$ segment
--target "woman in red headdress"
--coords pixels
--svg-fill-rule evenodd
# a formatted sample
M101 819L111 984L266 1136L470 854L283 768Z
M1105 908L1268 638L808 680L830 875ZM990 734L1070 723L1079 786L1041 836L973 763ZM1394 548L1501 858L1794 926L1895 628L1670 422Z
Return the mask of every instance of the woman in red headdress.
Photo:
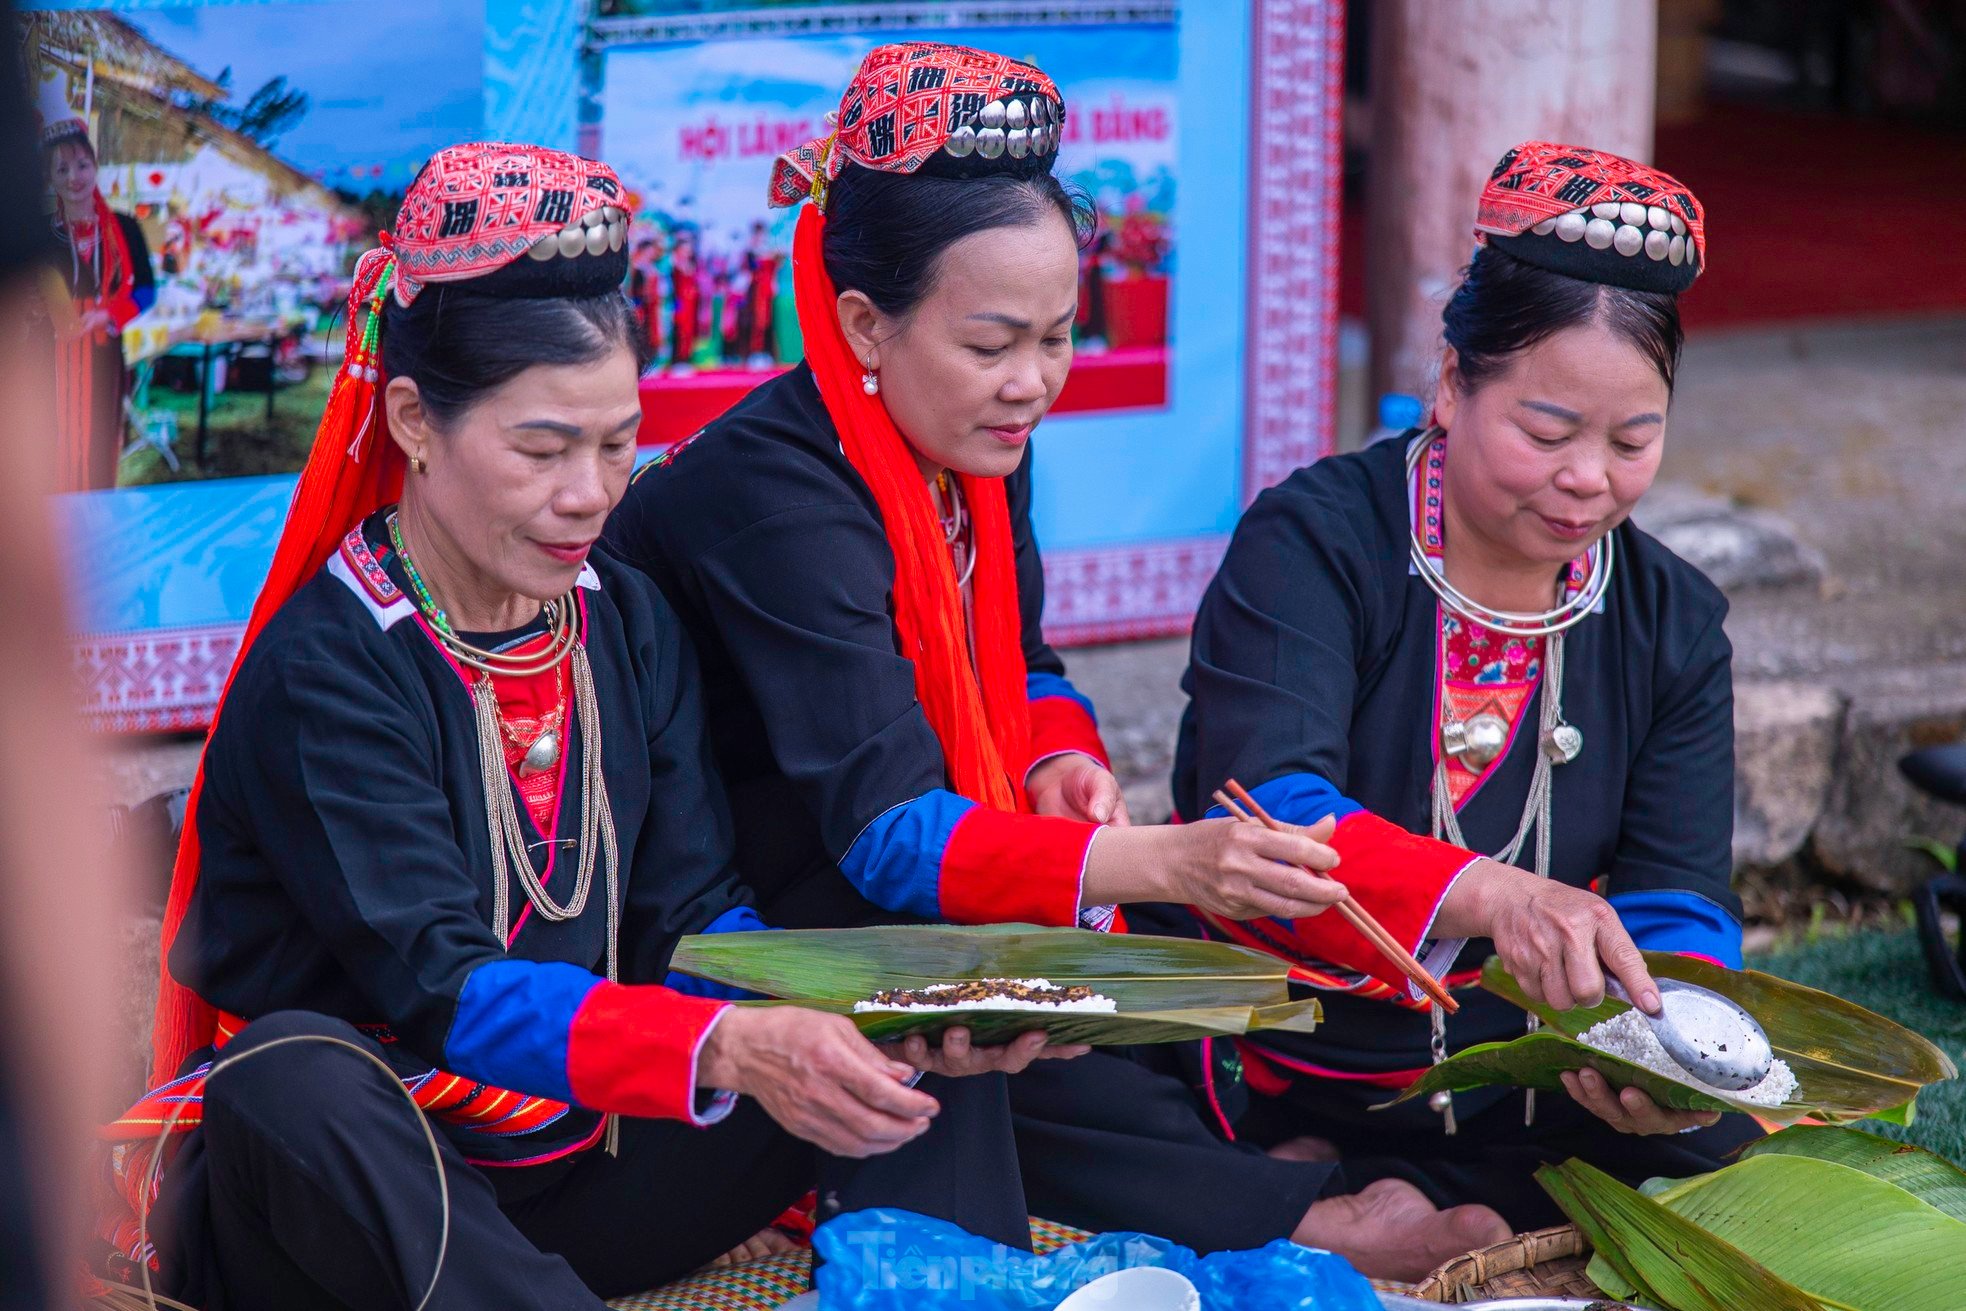
M1237 775L1275 816L1304 824L1337 817L1333 840L1349 882L1392 873L1441 903L1422 953L1465 997L1450 1020L1327 920L1236 920L1199 907L1154 924L1266 949L1323 978L1327 1019L1314 1036L1240 1043L1241 1076L1211 1086L1255 1094L1244 1132L1297 1156L1343 1152L1348 1176L1415 1178L1439 1204L1482 1200L1523 1230L1560 1218L1531 1175L1538 1165L1580 1155L1631 1181L1704 1173L1756 1129L1748 1117L1668 1110L1589 1071L1563 1076L1568 1096L1514 1096L1492 1087L1373 1111L1450 1052L1522 1034L1525 1011L1473 986L1491 944L1530 999L1559 1010L1599 1002L1613 973L1647 1010L1658 1002L1640 947L1740 966L1740 904L1730 888L1733 767L1731 672L1723 596L1695 569L1628 520L1659 468L1681 339L1677 299L1706 265L1704 212L1685 187L1667 174L1603 152L1531 141L1504 156L1481 197L1475 257L1444 311L1445 342L1431 424L1358 453L1320 461L1262 495L1244 518L1197 618L1175 774L1176 804L1200 817L1222 777ZM1458 852L1445 869L1389 869L1377 844L1389 827Z
M358 265L346 356L202 762L167 911L153 1091L117 1128L138 1141L175 1113L184 1132L155 1199L144 1182L148 1149L118 1155L129 1198L158 1210L154 1250L133 1225L119 1234L131 1262L153 1261L173 1295L210 1307L591 1307L677 1276L731 1249L818 1183L830 1210L889 1204L943 1216L1002 1241L1028 1245L1027 1208L1013 1177L980 1165L1011 1150L1000 1081L940 1076L1021 1069L1043 1046L1037 1034L1007 1048L918 1053L929 1083L864 1040L846 1019L787 1008L732 1009L724 991L666 972L678 937L764 927L729 871L730 823L707 756L695 658L678 622L649 580L593 548L629 477L640 416L621 187L607 166L542 148L487 143L436 154L407 194L394 234ZM437 1190L425 1125L434 1128L448 1197Z
M781 158L770 183L774 205L803 203L792 263L805 363L761 388L638 478L608 526L608 542L656 577L702 651L712 739L736 819L740 867L774 923L826 927L900 918L1112 928L1120 903L1193 901L1231 918L1314 916L1345 892L1317 874L1335 858L1315 837L1221 822L1132 827L1091 709L1042 635L1043 575L1031 521L1033 431L1060 393L1070 368L1082 246L1092 215L1052 174L1066 109L1053 81L1033 66L980 50L910 42L873 50L843 95L834 134ZM1286 1235L1344 1252L1373 1273L1415 1273L1498 1234L1500 1221L1481 1209L1442 1215L1411 1190L1352 1200L1330 1165L1280 1161L1220 1140L1180 1082L1108 1053L1012 1079L1023 1178L1040 1213L1092 1228L1147 1229L1199 1248L1252 1247ZM1349 882L1353 895L1418 934L1424 909L1394 881ZM1412 862L1430 871L1450 857L1409 843Z
M60 449L57 491L114 488L124 429L123 406L128 377L121 336L124 327L154 301L154 279L147 240L135 218L110 210L97 185L98 161L83 120L68 104L60 79L44 85L41 109L43 154L54 199L52 259L72 296L75 322L58 349L55 377L58 401L56 419Z

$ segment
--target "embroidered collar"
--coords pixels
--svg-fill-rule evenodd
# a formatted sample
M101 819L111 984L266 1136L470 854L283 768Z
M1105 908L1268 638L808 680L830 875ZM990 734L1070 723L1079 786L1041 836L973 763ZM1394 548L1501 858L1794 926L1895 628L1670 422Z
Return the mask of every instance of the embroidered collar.
M337 551L327 560L326 569L354 593L382 629L386 630L417 612L414 600L408 595L400 565L381 526L392 507L386 507L346 533ZM591 561L583 563L575 585L591 591L601 591L601 580Z

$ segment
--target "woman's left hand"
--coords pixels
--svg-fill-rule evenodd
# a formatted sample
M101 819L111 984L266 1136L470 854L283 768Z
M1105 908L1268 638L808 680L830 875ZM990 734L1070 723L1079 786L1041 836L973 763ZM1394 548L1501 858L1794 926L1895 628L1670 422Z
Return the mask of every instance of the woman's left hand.
M1123 827L1131 824L1120 783L1111 772L1089 757L1075 752L1069 752L1043 761L1031 770L1026 780L1026 790L1035 813Z
M944 1031L939 1048L931 1045L923 1035L913 1035L900 1042L883 1046L889 1056L925 1072L950 1077L963 1077L988 1073L1018 1074L1038 1059L1072 1059L1091 1051L1085 1045L1052 1045L1042 1031L1027 1032L1004 1046L973 1046L969 1030L959 1027Z
M1616 1089L1597 1069L1586 1069L1561 1073L1562 1082L1574 1100L1619 1132L1636 1135L1676 1134L1693 1128L1710 1127L1718 1121L1720 1113L1707 1111L1682 1111L1660 1106L1645 1092L1637 1088Z

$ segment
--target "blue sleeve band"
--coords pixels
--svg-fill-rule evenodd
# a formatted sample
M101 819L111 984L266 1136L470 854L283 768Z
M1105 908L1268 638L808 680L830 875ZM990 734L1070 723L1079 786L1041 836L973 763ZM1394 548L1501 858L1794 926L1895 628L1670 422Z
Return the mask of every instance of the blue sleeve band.
M713 934L762 931L769 929L753 906L743 905L726 910L699 932L706 935Z
M1663 890L1614 895L1607 899L1638 946L1646 950L1700 955L1711 958L1732 969L1742 968L1742 928L1732 915L1711 901L1692 892Z
M1341 793L1336 787L1320 775L1309 773L1295 773L1281 776L1250 789L1251 794L1272 817L1284 822L1306 826L1313 825L1329 815L1341 820L1365 808ZM1205 817L1217 819L1228 814L1220 805L1209 808Z
M156 294L155 287L133 287L131 293L132 299L140 313L149 310L155 302Z
M664 986L683 994L722 1000L738 1001L756 999L762 995L747 990L671 971L664 980ZM726 911L699 932L706 935L713 934L770 931L770 926L766 925L752 906L738 906Z
M1051 697L1062 697L1078 704L1097 725L1098 717L1092 702L1075 688L1071 682L1063 676L1046 672L1032 672L1027 674L1027 700L1035 701Z
M567 1062L570 1028L579 1009L600 979L592 973L568 963L500 959L478 966L467 977L445 1046L444 1063L454 1073L510 1090L572 1102Z
M938 921L942 918L939 885L944 854L954 828L976 803L940 788L932 790L910 801L894 806L869 823L838 863L843 875L865 898L884 909Z

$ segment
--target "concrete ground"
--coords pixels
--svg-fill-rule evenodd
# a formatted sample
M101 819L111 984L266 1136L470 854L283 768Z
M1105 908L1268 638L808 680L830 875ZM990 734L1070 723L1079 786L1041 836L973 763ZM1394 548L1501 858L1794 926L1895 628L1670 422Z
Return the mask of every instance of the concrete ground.
M1663 532L1690 516L1692 537L1669 539L1732 581L1729 632L1736 646L1741 758L1737 860L1765 876L1752 880L1759 914L1780 919L1803 908L1828 881L1829 895L1902 893L1927 867L1902 845L1915 832L1951 839L1966 815L1915 803L1893 768L1902 749L1966 735L1966 442L1958 435L1966 408L1966 317L1711 333L1688 342L1661 483L1640 518ZM1074 651L1068 657L1074 679L1096 702L1137 820L1158 820L1168 813L1167 773L1182 700L1178 687L1186 641L1167 639ZM109 765L113 799L130 802L190 779L197 741L183 738L123 742Z

